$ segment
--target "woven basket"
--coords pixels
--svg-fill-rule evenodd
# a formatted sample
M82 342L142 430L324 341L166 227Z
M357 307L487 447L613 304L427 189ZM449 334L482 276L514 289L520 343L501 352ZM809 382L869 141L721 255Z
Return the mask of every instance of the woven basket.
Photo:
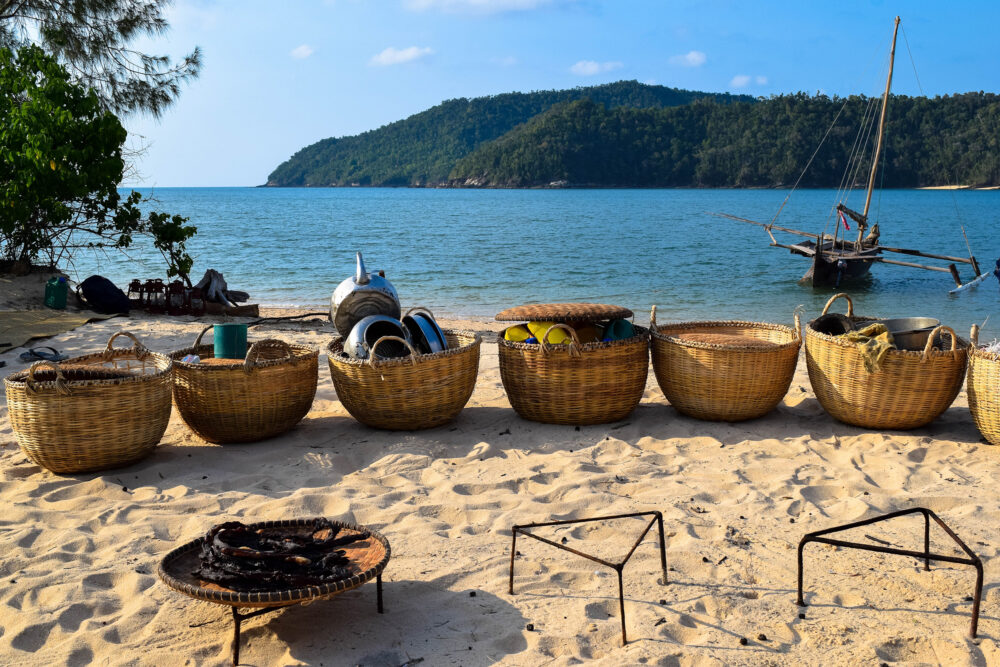
M670 404L683 414L700 419L733 422L761 417L775 408L787 392L794 374L801 342L801 326L796 313L796 330L776 324L736 321L690 322L661 325L655 323L656 306L651 311L651 352L653 369L659 385Z
M477 333L445 330L448 348L442 352L421 355L402 338L387 336L376 341L369 359L362 361L343 356L343 338L338 336L328 345L328 357L331 376L339 399L351 415L360 422L372 427L393 430L418 430L442 425L455 419L471 397L476 381L479 366L481 339ZM385 340L402 341L410 350L412 356L392 359L375 359L374 350Z
M889 350L883 359L880 370L871 374L866 371L858 346L842 337L824 334L814 330L811 323L806 327L805 340L807 367L811 383L817 398L826 411L842 422L867 428L904 430L926 425L942 414L951 404L961 389L965 372L968 343L959 338L948 326L938 326L931 334L923 351ZM841 293L830 298L823 311L824 316L836 299L843 298L848 302L847 318L856 323L873 319L854 316L852 301L848 295ZM934 341L943 331L950 335L950 351L933 349Z
M206 441L216 443L254 442L278 435L294 427L309 411L316 391L318 378L318 351L305 346L292 345L277 339L260 340L251 346L244 360L215 360L213 345L201 345L202 331L193 346L170 354L174 362L174 400L183 419L194 432ZM201 363L182 362L182 357L194 353L202 359Z
M1000 445L1000 354L988 352L978 346L979 325L973 325L971 336L972 344L969 349L969 361L967 387L969 409L980 432L991 444Z
M502 332L498 337L499 364L502 381L513 408L522 418L545 423L579 425L606 423L623 419L633 411L642 397L648 372L648 329L635 326L636 335L629 339L581 344L574 329L558 322L546 331L539 345L506 341ZM548 344L548 335L558 327L572 337L569 345Z
M145 457L152 452L162 437L170 417L171 361L166 356L149 351L131 333L119 332L112 336L103 352L70 359L60 364L46 361L37 362L28 369L8 376L5 380L7 404L13 430L21 448L30 460L55 473L77 473L125 466ZM111 344L120 336L131 338L133 347L114 349Z

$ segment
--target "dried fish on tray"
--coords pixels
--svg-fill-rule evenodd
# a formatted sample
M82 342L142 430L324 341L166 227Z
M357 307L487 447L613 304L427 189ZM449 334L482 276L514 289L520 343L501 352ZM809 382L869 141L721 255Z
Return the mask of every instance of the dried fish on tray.
M370 537L368 532L348 533L338 537L340 527L323 518L316 518L305 532L302 528L278 527L252 528L239 522L227 522L213 527L208 533L201 547L199 568L192 573L201 580L218 584L237 591L256 591L307 587L349 578L355 572L342 547Z

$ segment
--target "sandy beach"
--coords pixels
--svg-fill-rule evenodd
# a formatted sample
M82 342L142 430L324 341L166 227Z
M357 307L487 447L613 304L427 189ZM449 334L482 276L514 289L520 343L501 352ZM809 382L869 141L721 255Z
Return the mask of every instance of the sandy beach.
M251 333L321 348L319 386L312 410L299 426L281 437L246 445L211 445L192 435L176 412L155 454L123 470L57 476L29 462L16 444L4 401L0 410L0 581L0 663L26 665L224 665L230 661L231 617L225 607L189 599L158 582L155 568L164 554L218 523L321 516L372 526L388 537L393 553L384 575L385 614L376 614L373 584L309 606L299 606L244 622L243 665L575 665L1000 664L1000 571L997 567L1000 461L972 424L964 391L939 421L912 432L874 432L837 423L822 410L810 389L803 358L784 402L768 417L738 424L703 422L681 416L667 404L651 372L643 400L633 415L620 423L577 428L524 422L511 409L499 378L496 343L484 343L478 382L470 403L453 424L422 432L382 432L357 424L338 402L323 353L333 334L328 322L263 324ZM917 560L810 544L806 553L806 609L795 605L796 546L804 533L914 505L930 508L941 516L985 562L985 585L978 640L968 637L975 575L973 568L936 562L928 573ZM506 592L512 525L518 523L654 510L664 512L670 583L662 586L654 532L647 535L624 571L629 644L621 647L616 577L611 570L529 539L518 540L516 596ZM131 331L155 351L170 351L191 345L203 321L138 315L92 323L43 342L73 355L97 351L119 330ZM536 531L578 549L614 560L624 556L645 523L632 519ZM848 539L874 538L902 549L921 549L922 519L911 517L845 534ZM934 529L931 547L942 554L958 554L944 532ZM2 375L25 368L17 348L5 354ZM496 332L495 323L451 321L446 327Z

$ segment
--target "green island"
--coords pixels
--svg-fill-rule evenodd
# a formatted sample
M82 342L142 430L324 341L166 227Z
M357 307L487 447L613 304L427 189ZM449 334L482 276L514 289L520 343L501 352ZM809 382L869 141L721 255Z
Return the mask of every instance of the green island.
M836 117L836 121L799 185L810 187L839 187L862 118L879 99L860 95L844 98L799 93L762 98L691 91L622 81L599 86L451 100L402 120L355 136L325 139L300 150L270 174L266 185L280 187L400 186L407 187L781 187L794 185ZM896 95L890 97L883 187L904 188L963 184L985 187L1000 185L1000 97L993 93L973 92L928 98Z

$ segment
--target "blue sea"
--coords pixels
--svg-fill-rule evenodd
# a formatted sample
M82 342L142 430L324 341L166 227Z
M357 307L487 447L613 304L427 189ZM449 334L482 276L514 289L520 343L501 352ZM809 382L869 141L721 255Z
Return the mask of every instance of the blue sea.
M489 317L509 306L530 302L593 301L624 305L635 311L637 322L646 323L651 304L658 304L658 320L737 319L791 323L793 310L802 304L807 319L817 316L833 291L798 284L810 261L770 245L762 228L708 215L719 212L769 222L789 193L785 190L535 190L166 188L151 190L156 209L188 216L199 231L189 248L195 258L194 281L209 267L223 272L231 288L246 290L260 304L325 308L337 283L354 273L354 252L362 251L369 269L382 269L398 290L404 307L423 305L441 316ZM968 256L962 225L982 269L991 272L1000 253L1000 191L939 191L895 190L877 194L872 207L884 244L955 256ZM936 317L966 337L972 322L986 323L986 336L1000 336L1000 284L992 277L975 289L950 296L954 284L949 274L877 264L869 281L849 290L861 315ZM164 276L163 260L149 248L135 248L128 259L111 254L78 255L70 269L74 279L100 272L124 287L130 279ZM776 224L813 232L832 231L835 191L798 189L789 198ZM857 191L848 204L861 209L865 193ZM969 264L958 264L963 280L973 277ZM779 242L792 243L798 238L779 234ZM892 258L911 261L918 258L888 254Z

